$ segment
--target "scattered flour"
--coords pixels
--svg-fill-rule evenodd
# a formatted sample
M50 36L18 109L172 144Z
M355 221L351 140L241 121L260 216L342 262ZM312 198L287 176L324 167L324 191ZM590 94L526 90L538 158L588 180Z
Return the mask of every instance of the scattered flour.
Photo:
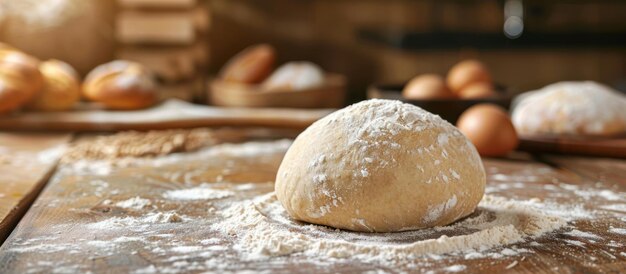
M115 203L115 206L122 208L126 208L130 209L139 210L151 204L151 201L148 199L141 198L138 196L126 200Z
M146 228L146 225L155 224L174 223L183 222L184 218L175 212L152 212L140 217L123 217L125 218L115 217L110 218L97 222L88 224L87 227L91 229L111 229L132 228L136 228L141 229Z
M609 232L619 234L626 235L626 228L620 228L610 227L609 230Z
M454 265L446 267L442 270L449 272L459 272L464 271L467 267L464 265Z
M67 145L63 144L64 145L59 145L42 151L37 154L37 160L44 163L51 163L56 161L60 159L62 155L66 152L67 148Z
M216 189L211 188L209 184L204 184L193 188L167 191L163 195L164 198L175 200L209 200L226 198L234 195L234 192L226 190L222 190Z
M574 229L574 230L568 232L562 233L571 236L583 238L585 238L597 240L601 240L603 238L601 237L596 235L588 232L584 232L579 230Z
M611 204L609 205L603 205L599 207L607 210L618 211L626 213L626 204Z
M585 247L585 243L581 242L582 241L572 240L564 240L566 243L572 245L580 247Z
M425 256L441 255L460 252L470 254L483 250L520 242L526 238L535 238L566 225L565 219L557 216L545 215L539 212L533 207L502 198L486 196L480 204L480 213L476 216L468 218L451 226L431 229L393 233L383 233L373 234L342 231L315 225L302 225L291 220L276 199L275 194L271 193L251 201L245 201L235 205L223 212L224 221L216 223L211 227L227 235L236 235L235 247L240 251L243 259L256 259L266 257L282 256L299 253L311 258L355 258L360 261L384 264L389 266L408 263L418 257ZM470 231L459 235L439 236L442 231L453 231ZM505 251L503 255L512 255L529 250L513 250Z
M170 250L174 252L181 253L186 253L195 252L203 249L203 247L201 246L176 246L170 249Z
M513 262L505 267L505 269L510 269L516 266L517 266L518 262L517 260Z

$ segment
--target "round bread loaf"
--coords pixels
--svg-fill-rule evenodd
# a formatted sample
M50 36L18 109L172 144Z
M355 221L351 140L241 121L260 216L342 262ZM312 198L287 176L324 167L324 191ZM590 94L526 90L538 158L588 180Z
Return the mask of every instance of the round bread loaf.
M39 92L43 84L43 78L38 68L39 62L37 59L19 51L8 49L0 49L0 113L6 113L18 109L24 105Z
M42 111L58 111L71 109L80 99L80 81L77 72L67 63L57 60L51 59L40 64L40 70L44 78L44 84L40 93L26 105L28 109Z
M152 73L148 71L145 67L138 63L128 61L119 60L101 65L92 70L86 77L83 86L83 93L85 97L93 101L101 103L108 108L113 109L141 109L152 105L157 101L156 86Z
M474 146L453 126L439 117L415 106L391 100L374 99L362 102L340 110L316 122L298 136L286 154L279 168L275 186L277 198L293 218L307 222L356 231L373 232L388 232L410 230L445 225L472 213L484 194L486 177L481 160Z
M549 85L539 90L527 92L515 98L512 120L518 134L530 136L539 135L610 136L626 132L626 96L604 85L590 81L580 82L561 82Z

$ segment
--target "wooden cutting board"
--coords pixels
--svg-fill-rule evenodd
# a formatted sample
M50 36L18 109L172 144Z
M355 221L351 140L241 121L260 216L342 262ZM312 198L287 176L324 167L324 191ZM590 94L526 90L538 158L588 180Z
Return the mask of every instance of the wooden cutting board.
M144 130L201 127L237 126L258 126L278 128L295 128L302 129L307 127L315 121L334 111L334 109L304 110L299 109L269 108L233 108L215 107L191 104L180 100L170 99L155 107L149 109L132 111L113 111L89 109L85 110L49 113L23 113L8 117L0 118L0 129L7 130L38 130L103 131L130 130Z
M519 150L535 153L547 153L570 154L607 157L626 158L626 137L610 139L560 139L545 137L522 137L520 140Z
M529 251L522 254L495 258L469 258L463 255L451 255L441 259L419 258L422 268L408 267L386 268L355 258L329 261L323 264L308 263L296 254L252 260L238 257L233 244L236 235L227 236L215 233L209 226L223 218L220 212L229 208L233 202L254 198L259 195L272 191L274 178L284 152L272 149L256 154L247 150L227 145L204 157L176 158L176 161L163 162L158 169L146 164L111 169L104 174L78 172L63 172L57 173L11 236L0 249L0 273L50 272L137 273L177 272L182 273L260 272L277 273L410 273L417 272L448 273L459 268L449 267L463 265L463 273L621 273L626 267L626 249L622 235L608 232L610 227L626 228L624 220L614 217L579 220L571 224L576 229L594 234L593 238L583 235L567 234L568 230L555 231L533 242L529 241L514 245ZM487 184L490 194L517 200L554 199L580 202L581 207L597 211L605 203L617 203L598 196L577 196L583 189L599 187L618 193L626 192L623 175L626 170L626 162L618 159L597 159L550 156L543 163L523 153L517 158L484 159L487 175ZM208 200L166 200L163 195L166 191L190 189L205 184L234 192L233 196ZM153 213L175 211L188 219L182 222L118 225L106 230L92 228L112 220L123 221L128 217L139 218ZM151 204L134 208L120 207L115 204L134 197L150 200ZM226 248L217 250L215 244Z
M0 133L0 244L6 239L19 220L34 201L52 172L57 161L61 155L62 146L70 141L72 135L66 134L32 134Z

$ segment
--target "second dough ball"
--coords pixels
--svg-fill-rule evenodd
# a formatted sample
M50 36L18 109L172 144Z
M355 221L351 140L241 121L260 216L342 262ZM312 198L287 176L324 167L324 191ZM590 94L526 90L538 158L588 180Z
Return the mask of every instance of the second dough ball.
M39 68L44 78L44 84L42 89L39 93L27 106L28 109L43 111L58 111L71 109L80 99L80 82L78 74L69 64L56 60L49 60L42 63Z
M375 99L362 102L335 112L316 122L298 136L286 154L279 168L275 186L277 198L292 217L298 220L349 230L369 232L387 232L411 230L448 224L472 213L484 194L486 177L481 160L474 146L452 125L440 118L418 107L396 101Z
M620 92L602 84L590 81L568 81L551 84L535 91L531 91L518 96L514 102L514 109L512 115L512 121L517 131L524 136L613 136L626 133L626 96Z
M83 87L83 93L85 97L93 101L98 102L111 109L141 109L152 105L157 101L156 86L152 73L140 64L133 62L118 60L98 66L87 75Z

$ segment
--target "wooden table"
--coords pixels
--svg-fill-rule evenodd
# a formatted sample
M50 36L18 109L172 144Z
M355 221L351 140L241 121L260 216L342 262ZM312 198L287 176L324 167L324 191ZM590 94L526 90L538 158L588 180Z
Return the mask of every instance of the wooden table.
M626 161L615 159L574 157L517 153L507 158L483 159L488 175L487 193L516 200L549 199L558 202L577 203L587 211L606 212L590 219L582 218L571 222L568 226L533 240L514 244L515 249L526 251L499 258L490 257L474 258L461 255L416 258L417 265L392 267L354 259L330 260L323 263L312 263L297 254L253 260L240 257L233 243L237 235L221 235L210 227L222 218L220 213L228 209L230 203L254 198L272 191L275 172L290 141L271 141L265 145L216 145L201 152L178 156L166 156L153 161L118 162L116 166L94 163L59 166L42 192L0 248L0 273L73 273L78 272L109 273L127 273L225 272L246 270L285 273L325 273L379 271L375 273L422 272L441 273L459 271L474 273L623 273L626 269L626 235L613 232L626 230ZM42 166L37 174L24 174L24 180L35 181L48 169ZM0 196L0 209L16 206L5 196ZM202 186L215 189L209 196L202 196ZM572 229L589 233L593 236L572 233ZM224 134L222 142L231 141ZM44 150L48 146L42 145L37 149Z
M71 134L14 134L0 133L0 243L4 240L27 210L46 183L53 170L65 144L70 141Z

